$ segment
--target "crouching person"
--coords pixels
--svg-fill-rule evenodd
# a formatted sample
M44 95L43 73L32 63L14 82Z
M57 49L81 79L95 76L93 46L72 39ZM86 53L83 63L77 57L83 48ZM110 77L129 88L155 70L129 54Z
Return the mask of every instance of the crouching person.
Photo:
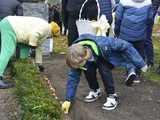
M0 24L1 40L1 44L0 63L0 88L2 89L11 87L10 84L5 83L3 78L3 74L8 63L8 62L14 53L16 48L17 43L21 43L24 44L24 47L29 50L27 47L31 47L36 48L37 55L36 60L37 64L42 64L42 51L40 47L41 45L47 37L59 35L60 29L58 25L52 21L49 25L48 22L42 19L34 17L15 16L8 16L1 20ZM22 51L25 51L26 53L30 53L25 50ZM23 56L24 57L25 56L24 53ZM28 57L27 54L26 57Z
M100 92L99 86L95 78L93 77L95 73L92 72L92 65L94 62L99 70L99 71L105 87L105 90L107 94L107 98L102 108L106 110L111 110L115 109L118 103L117 102L117 96L115 92L114 84L111 71L113 67L123 67L127 68L128 72L128 76L125 82L126 85L131 86L135 77L136 77L135 68L139 68L144 71L147 71L147 67L145 63L142 58L131 44L127 42L120 39L106 37L100 36L95 36L88 34L83 34L75 41L73 45L69 47L68 52L67 50L66 61L67 65L71 68L68 75L68 79L66 87L66 97L64 102L62 105L62 109L64 113L68 113L71 104L75 97L76 91L77 88L80 80L80 75L82 70L86 74L91 77L86 77L88 81L90 89L92 90L89 95L85 97L85 101L90 102L95 101L101 94L101 90Z

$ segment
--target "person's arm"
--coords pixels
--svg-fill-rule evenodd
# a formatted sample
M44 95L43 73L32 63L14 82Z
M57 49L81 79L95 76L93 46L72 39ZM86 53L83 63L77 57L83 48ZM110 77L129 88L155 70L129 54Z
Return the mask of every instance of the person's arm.
M68 80L66 86L66 94L64 103L62 105L62 110L65 111L63 112L67 114L69 112L70 106L72 101L74 100L77 89L80 79L81 70L75 69L70 69L69 73L68 74Z
M154 24L154 19L157 12L157 9L156 11L152 5L148 10L148 18L146 24L149 25L149 26Z
M114 32L117 37L119 36L121 23L123 16L124 9L122 5L120 4L118 4L115 8L115 25Z
M81 70L77 69L71 69L68 74L68 79L66 87L66 95L65 99L69 101L73 101L75 97L76 92L78 84L79 84L80 78Z
M111 51L115 51L121 53L125 56L138 68L142 68L146 65L143 59L137 51L133 46L133 45L125 41L124 40L111 38L112 39L108 39L108 43L109 47L111 50Z
M157 8L157 10L159 6L160 8L160 0L152 0L152 3L153 7Z
M48 23L43 23L45 24L40 23L40 25L34 28L34 25L33 28L30 32L29 37L29 45L38 47L40 45L46 40L46 38L51 36L51 31L49 26ZM38 24L38 21L37 22Z
M66 28L68 25L68 15L67 6L68 0L62 0L62 14L61 12L62 16L62 21L65 28L68 29Z
M42 65L42 44L47 38L48 36L49 38L50 33L49 35L50 29L48 23L43 25L42 24L39 26L35 28L30 32L29 37L29 45L35 48L35 62L41 72L43 72L44 68Z
M119 3L119 0L111 0L112 7L114 10L115 6Z
M35 62L40 65L42 65L42 46L38 46L35 50Z

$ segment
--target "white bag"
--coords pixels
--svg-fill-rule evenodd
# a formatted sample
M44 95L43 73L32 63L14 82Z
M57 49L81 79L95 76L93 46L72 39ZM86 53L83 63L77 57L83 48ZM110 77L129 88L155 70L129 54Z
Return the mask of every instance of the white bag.
M86 1L82 4L79 14L79 18L76 22L76 24L79 36L82 34L86 34L87 33L91 34L96 35L97 31L98 30L94 27L93 27L92 23L96 22L94 19L94 21L83 19L81 17L83 9L83 8L88 1L89 0L84 0ZM97 21L99 20L100 14L100 9L98 0L96 0L98 10Z

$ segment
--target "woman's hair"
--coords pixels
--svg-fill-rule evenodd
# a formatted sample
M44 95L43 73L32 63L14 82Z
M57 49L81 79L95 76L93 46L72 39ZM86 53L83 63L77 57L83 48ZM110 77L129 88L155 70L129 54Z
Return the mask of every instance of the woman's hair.
M66 63L69 67L74 68L79 68L82 62L83 63L85 61L85 57L87 53L85 47L77 43L78 44L74 44L68 48L66 56Z

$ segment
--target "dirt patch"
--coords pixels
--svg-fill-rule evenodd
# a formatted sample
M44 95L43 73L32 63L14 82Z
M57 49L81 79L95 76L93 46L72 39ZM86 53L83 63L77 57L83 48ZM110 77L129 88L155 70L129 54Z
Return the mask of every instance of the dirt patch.
M20 120L20 107L17 102L15 95L13 95L12 90L13 89L4 89L6 90L0 89L0 120Z
M72 119L73 120L160 120L160 85L157 84L147 80L143 80L143 82L137 86L130 87L126 87L124 84L124 79L123 75L116 71L115 70L114 75L116 90L120 98L119 103L119 104L116 110L110 111L106 111L101 109L102 106L105 101L105 92L103 95L100 99L95 102L91 103L87 103L83 102L83 98L88 92L88 87L87 83L84 79L84 77L82 77L82 79L80 83L76 97L76 99L73 105L69 115ZM60 100L64 100L65 90L66 81L67 77L67 73L68 69L66 65L65 66L64 56L60 55L53 55L55 56L45 59L46 74L52 82L60 99ZM102 85L99 86L103 89ZM99 79L100 84L102 84L100 80ZM68 118L64 120L69 120Z

